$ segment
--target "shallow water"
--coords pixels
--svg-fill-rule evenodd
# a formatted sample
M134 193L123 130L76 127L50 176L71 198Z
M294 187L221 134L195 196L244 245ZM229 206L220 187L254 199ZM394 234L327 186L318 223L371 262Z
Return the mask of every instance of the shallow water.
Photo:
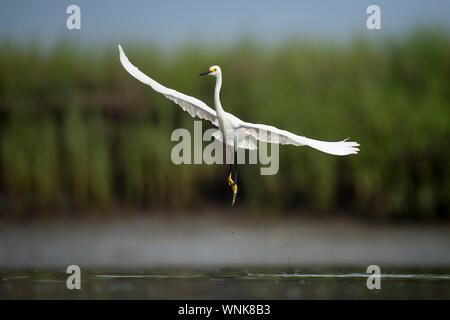
M67 274L62 270L1 270L0 299L204 299L450 299L450 270L444 269L392 269L384 271L381 276L381 290L369 290L366 285L368 274L352 268L334 268L326 269L320 268L294 269L259 269L252 270L164 270L118 270L112 271L98 270L82 271L81 290L68 290L66 286Z

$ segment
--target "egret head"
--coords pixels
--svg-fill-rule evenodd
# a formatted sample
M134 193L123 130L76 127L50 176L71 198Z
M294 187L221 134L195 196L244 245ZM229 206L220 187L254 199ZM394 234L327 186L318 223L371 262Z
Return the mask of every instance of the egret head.
M212 66L206 71L199 74L199 76L207 75L211 75L216 76L221 73L221 70L219 66L215 65L213 66Z

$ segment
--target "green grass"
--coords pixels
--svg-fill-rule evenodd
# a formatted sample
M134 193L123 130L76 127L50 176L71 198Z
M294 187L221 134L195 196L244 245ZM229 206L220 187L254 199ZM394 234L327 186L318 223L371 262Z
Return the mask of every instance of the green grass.
M198 78L196 74L213 64L220 64L225 75L221 98L226 110L247 121L270 124L313 138L333 141L348 137L361 143L360 155L341 158L324 154L306 147L282 146L280 150L280 170L276 176L260 176L258 166L243 165L240 171L240 204L249 210L302 212L311 211L325 215L344 210L359 216L381 219L405 218L430 220L448 217L450 201L450 122L450 35L434 30L419 30L402 39L393 38L375 44L359 39L342 46L294 41L272 48L241 42L230 48L214 49L183 47L170 53L150 47L124 46L130 60L146 73L168 86L201 99L212 106L213 79ZM0 191L4 193L10 215L25 212L32 215L73 206L78 210L107 209L119 205L141 208L197 208L203 205L229 205L231 195L225 183L226 166L174 165L170 160L171 149L176 143L170 141L170 134L175 128L184 127L193 132L192 118L177 106L128 75L120 64L115 45L93 53L62 42L48 52L37 46L21 46L5 41L0 54L0 110L1 168ZM210 126L204 121L203 129Z

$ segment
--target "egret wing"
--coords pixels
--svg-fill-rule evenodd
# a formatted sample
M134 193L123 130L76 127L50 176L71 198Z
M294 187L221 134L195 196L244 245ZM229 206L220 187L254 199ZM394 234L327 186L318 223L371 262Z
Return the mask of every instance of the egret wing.
M359 150L357 142L351 142L346 140L335 142L330 142L317 140L297 135L285 130L282 130L272 126L261 124L256 124L245 122L241 120L237 129L237 135L249 135L259 140L264 142L284 144L290 144L298 146L308 146L326 153L343 156L343 155L356 154Z
M148 85L152 88L177 104L184 110L188 112L193 117L197 116L202 119L208 120L215 125L218 126L218 121L216 111L211 108L199 99L189 96L164 86L147 76L131 63L125 54L121 46L119 44L120 60L124 68L134 77L138 80Z

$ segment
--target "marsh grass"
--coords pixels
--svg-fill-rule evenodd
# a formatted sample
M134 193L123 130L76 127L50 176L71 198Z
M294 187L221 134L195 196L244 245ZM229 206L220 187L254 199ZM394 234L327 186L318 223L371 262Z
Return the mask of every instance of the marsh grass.
M313 138L332 141L349 137L361 143L360 155L342 158L327 155L311 149L286 146L280 147L280 170L276 176L260 176L257 166L243 165L240 171L241 190L239 202L248 209L300 212L304 209L324 214L338 211L349 211L357 215L382 219L402 218L431 219L448 217L450 190L450 128L450 44L448 35L442 32L418 30L403 39L392 38L376 44L359 39L341 46L294 41L270 49L243 41L230 48L211 50L186 46L168 54L151 47L130 46L126 48L130 60L146 73L168 86L201 99L212 106L213 79L197 79L196 74L212 64L220 64L224 71L224 84L221 97L225 109L243 119L257 123L267 123ZM21 46L6 41L0 54L1 152L1 188L9 216L23 211L32 214L66 206L74 207L81 211L93 208L107 209L117 205L140 207L191 208L207 204L229 205L229 194L225 184L226 167L219 165L174 165L170 160L171 149L175 143L170 141L170 134L175 128L184 127L193 132L192 118L177 106L129 76L119 63L116 46L110 46L97 53L62 42L47 52L35 45ZM211 126L204 121L203 129Z

